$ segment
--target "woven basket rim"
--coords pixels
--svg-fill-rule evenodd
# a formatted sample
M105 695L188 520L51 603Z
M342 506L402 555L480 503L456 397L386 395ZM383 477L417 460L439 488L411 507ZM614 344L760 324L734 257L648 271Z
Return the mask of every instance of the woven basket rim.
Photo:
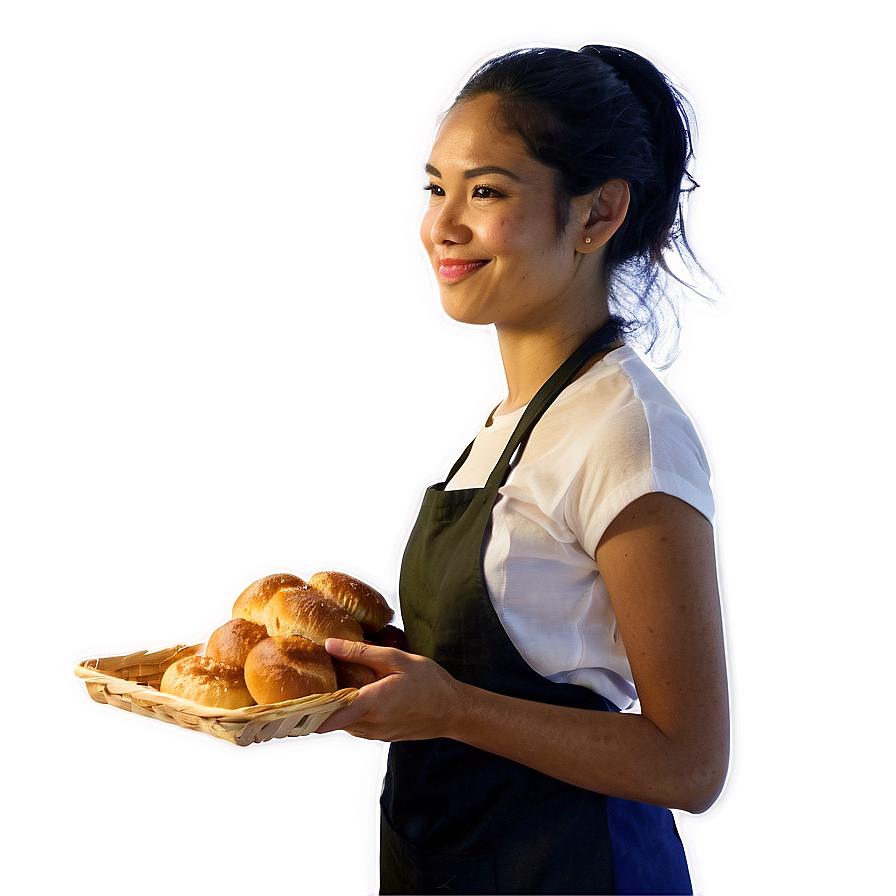
M153 687L135 682L99 668L100 664L122 667L156 663L167 659L191 655L200 651L204 645L179 645L154 651L144 650L120 656L87 658L74 665L73 673L86 682L110 686L141 702L165 706L182 713L204 719L232 723L241 723L271 721L300 713L306 715L318 712L330 712L334 703L349 705L359 693L355 688L345 688L332 692L299 698L272 704L258 704L238 709L226 709L206 706L180 697L164 693Z

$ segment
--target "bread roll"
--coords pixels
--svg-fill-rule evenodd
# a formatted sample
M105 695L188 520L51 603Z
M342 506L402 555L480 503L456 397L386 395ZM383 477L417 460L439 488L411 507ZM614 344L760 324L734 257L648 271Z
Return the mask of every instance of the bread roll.
M345 573L332 571L323 571L314 574L308 581L309 586L319 591L342 607L359 622L365 632L377 632L392 620L394 613L383 596L369 585Z
M375 672L368 667L357 663L352 663L332 657L338 687L359 689L378 680Z
M207 656L192 656L177 661L167 668L163 675L160 685L160 692L180 697L207 706L225 709L236 709L252 705L256 702L247 688L242 669L221 663Z
M237 616L218 628L210 635L205 650L205 655L225 664L242 668L249 652L262 640L268 637L266 627Z
M276 573L264 577L254 582L243 591L235 601L232 611L232 618L243 618L261 625L265 624L265 610L268 602L279 590L286 587L297 588L305 587L307 583L299 577L289 573Z
M272 636L300 636L323 646L327 637L333 637L359 641L363 640L363 632L359 623L341 607L315 590L306 586L302 588L284 588L277 592L268 603L265 619L268 633Z
M251 694L259 704L275 703L317 694L331 693L337 689L337 682L331 658L324 648L303 637L270 637L260 642L247 656L245 668L245 680Z

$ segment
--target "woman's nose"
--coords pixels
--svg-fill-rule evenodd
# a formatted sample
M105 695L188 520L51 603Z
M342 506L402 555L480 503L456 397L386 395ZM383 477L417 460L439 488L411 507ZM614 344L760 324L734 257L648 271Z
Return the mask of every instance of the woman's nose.
M431 238L433 243L437 245L446 243L461 244L469 241L472 235L471 227L466 223L464 210L457 204L449 201L442 204L436 213L431 226Z

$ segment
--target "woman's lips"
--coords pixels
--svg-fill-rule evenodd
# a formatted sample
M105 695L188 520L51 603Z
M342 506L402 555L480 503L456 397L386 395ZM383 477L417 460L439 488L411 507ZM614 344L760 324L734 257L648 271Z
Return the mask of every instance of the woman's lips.
M458 282L471 273L479 269L489 262L485 260L466 261L457 259L441 259L438 264L438 273L440 278L444 281L450 283Z

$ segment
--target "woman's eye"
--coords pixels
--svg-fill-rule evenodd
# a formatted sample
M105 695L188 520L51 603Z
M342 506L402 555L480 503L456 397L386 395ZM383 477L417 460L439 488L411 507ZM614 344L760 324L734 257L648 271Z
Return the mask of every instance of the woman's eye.
M493 199L503 195L495 189L484 185L479 185L473 188L471 195L473 199ZM442 197L446 196L444 188L437 184L430 182L424 186L424 190L436 197Z

